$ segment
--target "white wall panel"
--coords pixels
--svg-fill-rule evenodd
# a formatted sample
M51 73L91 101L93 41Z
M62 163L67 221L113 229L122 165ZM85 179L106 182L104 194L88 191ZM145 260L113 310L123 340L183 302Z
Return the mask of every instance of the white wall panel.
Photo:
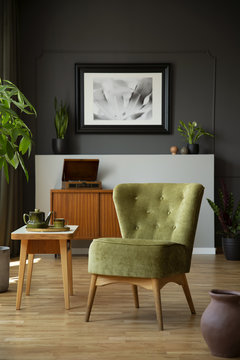
M201 247L205 254L209 248L209 253L214 252L214 214L207 202L206 198L214 199L214 155L113 155L36 155L36 196L35 203L36 207L47 213L50 208L50 189L60 189L63 165L64 158L84 159L87 158L91 159L95 158L100 160L99 165L98 180L102 181L103 188L107 189L111 189L116 185L120 183L133 182L178 182L183 183L194 182L201 183L205 188L199 219L195 242L195 252L201 253Z

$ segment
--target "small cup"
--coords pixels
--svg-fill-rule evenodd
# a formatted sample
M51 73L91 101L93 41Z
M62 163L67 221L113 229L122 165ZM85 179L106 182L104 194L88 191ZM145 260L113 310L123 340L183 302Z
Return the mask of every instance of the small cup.
M65 225L65 219L63 218L55 218L53 222L53 226L56 228L63 228Z

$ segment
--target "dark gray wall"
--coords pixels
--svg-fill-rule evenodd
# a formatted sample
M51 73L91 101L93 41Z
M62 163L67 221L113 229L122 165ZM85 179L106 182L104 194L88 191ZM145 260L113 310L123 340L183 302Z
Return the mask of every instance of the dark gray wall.
M70 153L168 153L171 145L183 146L183 142L177 131L179 121L197 121L208 130L215 133L215 139L207 138L200 140L201 153L214 153L216 157L216 187L220 178L224 178L236 195L240 197L239 141L240 87L240 2L233 0L224 1L218 0L123 0L119 1L111 0L71 0L65 1L53 0L43 1L21 0L20 4L21 68L21 85L26 94L37 107L38 118L30 123L35 141L34 151L39 154L52 154L51 139L55 137L53 119L54 115L53 100L55 95L69 103L71 120L67 136L71 139ZM171 117L171 135L147 134L74 134L74 108L75 104L74 62L107 63L149 63L168 62L172 64ZM34 207L34 163L32 158L29 163L31 180L26 189L25 204L26 210Z

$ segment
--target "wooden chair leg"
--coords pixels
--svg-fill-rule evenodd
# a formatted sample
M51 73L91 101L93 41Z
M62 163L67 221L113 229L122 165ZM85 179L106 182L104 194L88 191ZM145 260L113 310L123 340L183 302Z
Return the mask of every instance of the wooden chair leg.
M28 261L27 272L26 289L26 295L30 295L30 291L31 283L32 274L33 266L34 254L28 254Z
M160 288L160 284L159 279L152 279L152 288L154 293L155 305L157 318L159 330L163 330L163 323L162 310L161 303Z
M135 307L138 308L139 308L139 303L138 290L137 285L132 285L133 294L134 298Z
M88 322L90 317L92 307L94 300L95 295L97 287L96 284L97 278L98 276L94 274L91 275L91 280L90 285L88 299L87 305L87 309L85 319L86 322Z
M185 274L183 274L182 279L182 287L186 298L191 312L192 314L196 314L196 313L192 299L190 291L188 284L187 279Z

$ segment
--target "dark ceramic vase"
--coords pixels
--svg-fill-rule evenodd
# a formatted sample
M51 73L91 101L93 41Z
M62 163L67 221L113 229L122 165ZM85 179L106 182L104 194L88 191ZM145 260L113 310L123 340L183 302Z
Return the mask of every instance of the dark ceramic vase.
M198 154L199 152L199 144L187 144L188 153L191 154Z
M225 257L228 260L239 261L240 259L240 239L238 238L222 238L222 246Z
M240 292L220 290L212 290L210 293L211 299L210 303L203 313L201 320L201 330L204 338L213 356L230 358L240 356Z
M65 139L56 138L52 139L52 145L53 153L56 154L65 154L69 153L67 151L67 144L66 139Z

